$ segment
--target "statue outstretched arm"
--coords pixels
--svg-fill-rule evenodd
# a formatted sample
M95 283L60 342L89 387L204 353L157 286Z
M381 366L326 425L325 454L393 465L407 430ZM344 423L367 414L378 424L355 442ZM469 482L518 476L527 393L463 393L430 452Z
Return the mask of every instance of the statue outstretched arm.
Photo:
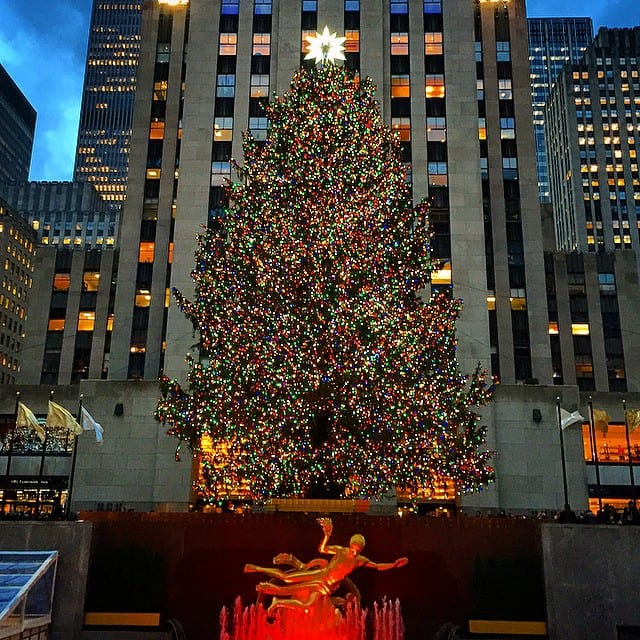
M401 567L405 566L408 562L408 558L404 557L401 557L390 563L378 563L367 559L363 566L375 569L379 571L383 571Z
M331 547L327 547L327 543L331 535L333 530L333 526L331 518L318 518L317 521L321 526L323 531L323 537L318 548L320 553L331 554L335 554L335 550Z

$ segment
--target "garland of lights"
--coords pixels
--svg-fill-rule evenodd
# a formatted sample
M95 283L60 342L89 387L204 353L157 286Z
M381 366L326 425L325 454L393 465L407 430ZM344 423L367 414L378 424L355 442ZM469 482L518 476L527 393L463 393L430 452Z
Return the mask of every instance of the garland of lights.
M431 270L426 206L413 207L396 136L382 122L371 80L356 81L344 68L327 63L312 70L301 69L293 78L291 90L266 107L270 127L265 145L245 135L242 183L229 185L230 207L200 235L193 278L196 296L191 301L175 290L176 302L200 333L201 358L189 357L189 393L165 376L155 418L169 425L169 432L203 457L198 491L203 498L213 501L243 489L260 502L275 496L303 496L320 489L351 497L375 496L395 487L413 496L450 478L461 492L475 491L493 479L489 452L481 450L486 433L472 407L486 404L492 394L480 369L468 378L458 371L454 331L461 302L439 293L427 301L416 293L428 289ZM214 444L213 453L205 454L198 443L208 435Z

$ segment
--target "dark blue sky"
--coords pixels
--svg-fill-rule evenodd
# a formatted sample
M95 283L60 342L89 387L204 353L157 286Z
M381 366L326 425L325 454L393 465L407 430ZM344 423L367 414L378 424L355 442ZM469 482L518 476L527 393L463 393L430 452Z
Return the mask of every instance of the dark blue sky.
M34 151L30 177L34 180L68 180L72 177L91 5L91 0L0 0L0 61L33 105L38 114ZM619 27L640 25L640 0L527 0L529 17L572 16L592 16L596 31L600 26Z

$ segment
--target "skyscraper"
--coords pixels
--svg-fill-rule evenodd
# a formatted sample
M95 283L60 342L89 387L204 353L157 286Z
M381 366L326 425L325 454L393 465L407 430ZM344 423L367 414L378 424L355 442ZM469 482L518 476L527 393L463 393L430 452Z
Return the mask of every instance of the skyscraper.
M138 0L106 3L101 0L94 0L91 20L74 175L75 181L92 183L105 199L119 206L125 198L133 102L135 94L140 41L142 2Z
M567 63L577 63L593 40L593 27L591 18L529 18L527 22L528 26L529 52L531 71L531 82L539 193L540 201L546 203L550 202L548 168L544 132L544 106L550 91L560 72Z
M32 106L6 71L0 64L0 182L17 181L27 181L29 175L36 120L36 113Z
M640 133L640 27L630 29L600 29L593 44L587 50L583 61L565 68L551 93L546 114L546 127L550 165L551 190L555 221L556 241L560 249L599 252L631 248L640 256L640 241L638 233L640 210L640 176L638 168L638 140Z
M184 355L195 343L192 328L169 302L170 285L189 292L195 234L210 212L224 204L223 182L233 178L231 159L242 157L241 132L249 127L257 138L265 136L267 123L261 104L267 97L285 91L303 56L306 36L328 25L346 36L346 64L375 79L384 118L400 135L416 202L426 196L432 201L433 256L441 265L436 287L453 285L454 294L463 298L465 306L459 325L460 355L467 370L484 361L505 381L551 381L545 304L528 304L529 300L544 301L544 274L537 257L542 251L539 210L533 157L528 152L533 146L524 3L520 0L504 3L429 0L419 3L396 0L376 6L355 0L286 0L276 5L267 0L250 2L193 0L189 3L151 2L145 12L143 46L136 99L127 202L124 208L120 267L133 277L119 278L110 373L112 378L155 378L162 369L182 376Z

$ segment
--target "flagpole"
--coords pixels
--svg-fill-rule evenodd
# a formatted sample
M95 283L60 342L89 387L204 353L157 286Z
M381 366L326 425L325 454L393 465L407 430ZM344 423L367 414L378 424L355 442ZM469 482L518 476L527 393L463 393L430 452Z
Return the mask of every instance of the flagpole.
M78 440L79 436L75 436L73 442L73 449L70 473L68 479L66 514L66 519L71 521L71 501L77 456ZM78 424L82 424L82 416L83 394L80 394L79 405L77 417Z
M48 443L49 425L46 423L44 428L45 436L42 445L42 451L39 472L37 486L35 514L36 518L39 518L40 506L40 495L46 455L46 448ZM49 399L51 402L55 392L51 389Z
M560 439L562 470L564 497L564 510L567 515L569 515L571 510L569 505L567 475L565 451L564 439L562 426L561 411L560 399L559 395L556 399L556 409L557 421Z
M3 491L2 509L2 513L4 513L4 507L6 503L6 493L9 486L9 481L10 471L15 433L17 429L17 421L19 404L21 395L20 391L17 391L14 412L14 417L13 428L11 431L9 439L9 445L6 470L6 487Z
M589 412L590 435L592 454L592 459L595 465L596 482L597 500L598 498L599 511L602 512L602 505L601 486L599 468L599 464L595 431L595 425L593 407L592 397L589 396L588 404Z
M636 501L636 496L634 475L633 462L632 458L631 449L629 426L627 415L626 406L626 402L623 398L622 402L623 404L623 410L625 426L625 432L627 447L627 456L629 468L631 488L633 503L635 507Z

